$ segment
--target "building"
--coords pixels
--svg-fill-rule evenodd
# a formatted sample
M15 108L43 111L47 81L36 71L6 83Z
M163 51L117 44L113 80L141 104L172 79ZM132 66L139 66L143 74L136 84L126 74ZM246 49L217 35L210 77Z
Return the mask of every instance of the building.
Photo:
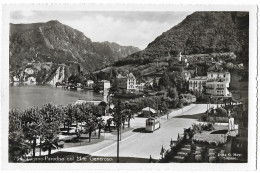
M136 80L135 76L131 73L127 76L127 90L136 90Z
M156 112L153 108L147 107L142 109L143 117L146 117L147 118L154 115Z
M124 76L120 74L116 77L117 81L117 88L122 89L126 89L127 87L127 80L126 76Z
M36 78L31 76L26 79L28 80L25 80L25 83L28 85L36 85Z
M181 51L178 56L178 61L181 62L182 60L182 56Z
M19 82L21 80L16 76L14 76L13 79L14 82Z
M184 76L184 80L186 81L190 81L189 80L191 77L191 73L189 71L185 70L183 72Z
M207 77L208 76L198 76L189 80L189 90L194 92L198 92L202 93L203 92L205 87L206 87Z
M230 96L230 92L228 91L229 83L228 83L221 81L212 81L208 82L207 80L206 87L206 94L207 94L215 96Z
M98 82L98 86L104 91L102 92L108 92L111 87L110 81L106 80L100 80L102 81Z
M231 77L229 72L207 72L207 76L198 76L189 80L189 90L195 92L202 93L206 92L205 93L209 95L216 96L230 97L231 95L231 94L228 89L229 88L229 84L231 80Z
M117 87L120 89L131 91L135 91L137 89L136 84L137 84L135 76L131 73L126 76L122 76L120 73L117 77Z
M145 83L146 85L145 80L141 79L138 79L136 82L136 90L139 91L143 91L145 87Z
M231 77L229 72L207 72L206 92L206 94L207 94L215 96L222 96L226 97L231 96L231 94L228 90Z
M25 71L25 73L30 75L34 74L34 70L30 68L26 68Z
M230 83L231 77L229 72L207 72L207 77L208 81L223 81L227 83Z
M87 79L86 84L88 87L93 87L94 83L94 81L92 80L88 80Z

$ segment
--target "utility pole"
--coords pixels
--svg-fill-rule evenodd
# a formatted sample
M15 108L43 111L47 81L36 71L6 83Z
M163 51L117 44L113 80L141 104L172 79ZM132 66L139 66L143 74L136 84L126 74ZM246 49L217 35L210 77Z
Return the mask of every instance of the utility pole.
M208 106L209 108L208 103L208 96L207 98L207 121L209 121L209 109Z
M120 122L121 123L119 118L120 114L120 107L119 109L120 105L119 100L118 98L118 102L117 115L118 117L117 122L118 120L117 125L117 163L119 163L119 133L120 129L119 131Z

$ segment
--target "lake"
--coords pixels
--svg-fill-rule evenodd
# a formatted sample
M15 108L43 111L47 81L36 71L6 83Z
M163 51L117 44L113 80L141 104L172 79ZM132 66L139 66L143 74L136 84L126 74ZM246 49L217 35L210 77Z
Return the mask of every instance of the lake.
M50 86L38 86L36 85L32 86L28 85L26 86L10 86L9 89L9 108L15 108L24 109L30 107L36 106L40 106L46 103L52 103L56 105L64 105L71 104L75 103L78 99L82 99L90 101L99 101L103 100L103 95L92 91L71 91Z

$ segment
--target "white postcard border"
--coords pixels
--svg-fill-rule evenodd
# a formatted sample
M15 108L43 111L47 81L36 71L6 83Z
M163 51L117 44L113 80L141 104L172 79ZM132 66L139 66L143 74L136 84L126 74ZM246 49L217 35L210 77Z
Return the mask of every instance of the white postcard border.
M53 4L30 5L11 5L3 7L2 40L2 59L1 67L2 65L1 76L1 92L2 108L1 112L2 144L2 165L4 169L14 169L18 170L25 169L35 169L39 170L50 169L86 169L101 170L105 169L136 170L194 170L233 170L255 170L256 166L256 115L257 91L256 87L257 69L257 25L256 21L257 7L253 5L129 5L123 4L119 5L111 4L85 4L71 5L61 4L63 5ZM163 164L165 163L157 164L117 164L111 163L107 164L83 163L70 164L56 163L8 163L8 122L9 100L9 74L9 17L10 11L19 10L19 9L34 10L69 10L109 11L186 11L250 11L249 48L249 62L250 66L249 71L249 99L248 140L248 163L223 163L225 164L217 163L218 164L201 163Z

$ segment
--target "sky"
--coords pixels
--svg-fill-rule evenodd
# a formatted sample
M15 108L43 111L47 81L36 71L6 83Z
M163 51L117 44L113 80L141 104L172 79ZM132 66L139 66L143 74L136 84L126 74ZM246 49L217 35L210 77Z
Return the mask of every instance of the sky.
M188 15L193 12L177 11L116 11L29 11L23 10L25 11L12 11L10 18L10 22L15 24L20 23L29 23L46 22L52 20L57 20L64 24L65 24L84 33L86 37L90 38L92 41L99 42L107 41L111 42L115 42L121 45L126 46L135 46L141 49L146 48L148 44L154 40L155 38L179 23Z

